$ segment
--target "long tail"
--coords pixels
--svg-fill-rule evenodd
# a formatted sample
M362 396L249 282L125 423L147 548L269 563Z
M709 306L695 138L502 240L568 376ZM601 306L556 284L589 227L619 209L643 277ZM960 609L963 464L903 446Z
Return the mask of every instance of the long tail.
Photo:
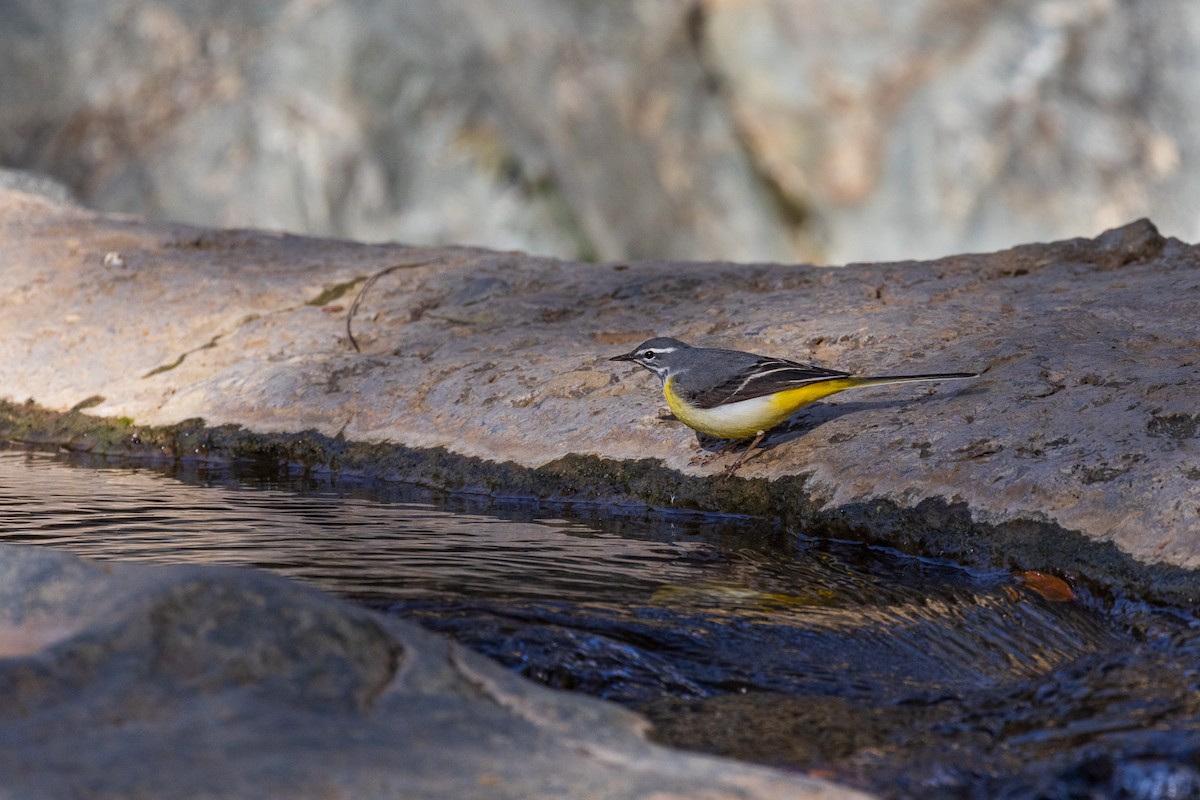
M946 373L898 376L871 376L851 378L853 387L872 386L896 383L927 381L954 380L974 378L979 377L980 373L959 372L957 373Z

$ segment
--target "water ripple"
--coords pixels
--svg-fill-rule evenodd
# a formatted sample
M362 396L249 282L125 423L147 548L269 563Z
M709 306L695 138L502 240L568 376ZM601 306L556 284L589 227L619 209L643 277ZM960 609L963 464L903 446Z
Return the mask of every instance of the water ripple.
M1155 796L1153 787L1183 785L1200 774L1200 688L1194 666L1200 640L1184 618L1126 609L1119 618L1085 602L1053 602L1005 573L984 574L860 545L818 540L734 520L691 518L619 521L565 518L531 504L480 504L401 491L378 493L359 487L190 467L74 466L50 455L0 451L0 540L61 548L87 557L163 563L217 563L262 567L416 620L444 632L545 684L588 692L642 709L656 722L658 735L672 743L784 765L817 768L891 796L998 797Z

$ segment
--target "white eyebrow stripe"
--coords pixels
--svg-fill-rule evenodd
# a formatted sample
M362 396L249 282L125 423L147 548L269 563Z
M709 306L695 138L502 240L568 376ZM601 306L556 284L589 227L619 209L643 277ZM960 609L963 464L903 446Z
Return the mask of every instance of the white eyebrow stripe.
M652 353L657 354L662 354L675 352L677 348L671 347L669 348L647 348L641 352L644 354Z

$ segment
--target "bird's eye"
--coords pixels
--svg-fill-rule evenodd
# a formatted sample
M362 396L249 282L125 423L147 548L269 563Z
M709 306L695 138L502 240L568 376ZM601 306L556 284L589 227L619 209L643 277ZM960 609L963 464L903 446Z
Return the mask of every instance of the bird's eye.
M656 356L656 353L652 351L646 351L642 356L644 360L654 360Z

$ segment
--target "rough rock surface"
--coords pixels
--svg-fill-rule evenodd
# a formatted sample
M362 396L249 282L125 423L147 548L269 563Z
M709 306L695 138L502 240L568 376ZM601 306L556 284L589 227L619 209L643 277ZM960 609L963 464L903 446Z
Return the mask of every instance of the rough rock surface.
M849 798L863 795L804 777L668 750L642 739L643 720L607 703L537 687L480 656L404 622L390 619L261 572L209 567L157 567L91 563L50 549L3 545L0 556L0 797L27 800L62 797L181 798L193 797L516 798L562 797Z
M258 225L314 234L426 243L471 243L572 257L844 261L927 257L1100 232L1137 216L1152 216L1168 233L1195 240L1200 112L1193 99L1200 76L1200 6L1193 2L886 0L584 0L427 0L288 3L95 0L2 0L0 21L0 164L46 172L65 182L90 206L209 225Z
M1053 3L859 0L725 2L710 0L705 28L706 61L722 80L731 115L755 164L780 185L780 192L811 209L830 261L923 258L1099 232L1140 216L1151 216L1164 230L1192 241L1199 232L1186 199L1200 188L1200 173L1193 168L1200 116L1193 110L1175 111L1191 94L1197 62L1187 55L1196 48L1200 8L1183 0L1148 5L1074 0Z
M980 550L1025 568L1068 569L1119 586L1132 566L1097 568L1096 544L1141 564L1200 567L1200 481L1195 386L1200 370L1200 249L1164 238L1145 220L1100 236L922 263L859 265L836 270L798 266L653 262L583 265L480 250L372 246L246 231L212 231L101 215L13 192L0 195L1 392L14 400L132 420L134 428L202 417L212 424L236 423L257 431L314 430L355 441L388 442L534 467L581 452L611 459L659 458L682 474L712 474L722 466L691 467L695 439L681 424L660 422L661 394L651 375L606 359L655 334L787 356L863 373L988 370L979 380L931 387L883 387L850 393L804 412L739 474L776 481L745 492L761 494L781 485L819 519L836 520L848 509L926 509L917 526L976 524L954 555ZM347 309L363 278L398 264L367 292L354 322L363 352L352 350L344 332ZM905 547L915 534L880 517L877 539ZM672 506L674 490L667 487L652 502Z

